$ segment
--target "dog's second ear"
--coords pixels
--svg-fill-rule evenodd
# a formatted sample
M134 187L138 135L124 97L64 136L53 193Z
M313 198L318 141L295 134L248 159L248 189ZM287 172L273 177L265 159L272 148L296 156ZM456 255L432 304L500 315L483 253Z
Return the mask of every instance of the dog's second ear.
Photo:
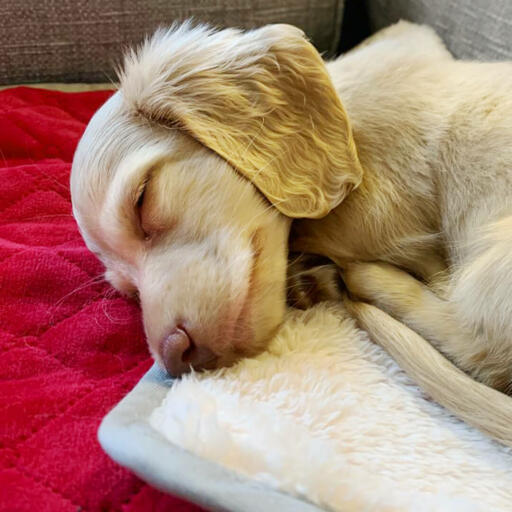
M233 29L215 31L201 26L193 28L187 23L164 32L159 32L138 51L127 56L121 77L121 92L133 111L155 121L183 129L226 160L253 183L282 213L290 217L320 218L339 204L351 190L360 184L362 173L348 118L331 82L321 57L299 29L286 25L272 25L244 33Z

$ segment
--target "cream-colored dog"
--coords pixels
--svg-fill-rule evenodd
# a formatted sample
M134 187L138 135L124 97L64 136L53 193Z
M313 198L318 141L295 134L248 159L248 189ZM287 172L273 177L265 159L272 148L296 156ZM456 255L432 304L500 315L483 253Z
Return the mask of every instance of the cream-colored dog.
M434 398L463 418L506 443L512 444L512 399L492 388L510 392L512 379L512 65L455 61L431 29L399 22L327 66L299 29L278 24L245 33L234 29L220 31L184 24L159 33L125 59L118 92L99 110L90 123L76 151L71 180L74 213L88 247L104 262L110 282L121 291L139 293L150 352L171 374L178 375L187 370L229 364L238 357L260 351L284 318L288 249L325 256L341 267L350 294L380 307L347 300L347 305L361 324ZM320 298L336 295L332 267L317 268L313 285L324 284Z

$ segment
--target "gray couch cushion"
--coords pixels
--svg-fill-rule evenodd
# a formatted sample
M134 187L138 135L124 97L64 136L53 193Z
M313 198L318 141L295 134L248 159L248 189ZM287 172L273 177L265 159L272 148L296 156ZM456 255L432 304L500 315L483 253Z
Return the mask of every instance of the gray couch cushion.
M197 2L186 0L149 0L142 2L135 0L2 0L0 8L0 84L46 81L104 82L114 78L113 65L118 62L124 48L137 42L160 26L170 25L174 21L192 17L201 21L207 21L219 26L253 27L276 22L293 24L302 28L320 51L333 52L337 46L344 0L204 0Z
M367 11L372 31L375 31L401 19L427 24L435 28L446 44L449 49L457 58L485 60L505 60L512 59L512 1L507 0L367 0Z

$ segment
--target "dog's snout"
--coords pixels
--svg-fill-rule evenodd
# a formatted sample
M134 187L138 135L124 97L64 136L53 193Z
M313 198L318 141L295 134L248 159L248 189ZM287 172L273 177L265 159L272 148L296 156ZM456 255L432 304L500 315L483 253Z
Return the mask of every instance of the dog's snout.
M187 372L192 368L198 370L214 366L216 359L215 354L207 347L196 344L184 327L178 326L174 330L163 339L160 349L160 356L167 372L173 377L177 377Z

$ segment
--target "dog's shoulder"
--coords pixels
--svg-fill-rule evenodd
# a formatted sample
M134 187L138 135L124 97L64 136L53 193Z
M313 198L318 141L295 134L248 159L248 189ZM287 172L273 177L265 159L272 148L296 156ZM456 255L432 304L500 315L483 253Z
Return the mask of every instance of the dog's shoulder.
M429 60L436 59L454 59L435 30L428 26L413 23L402 20L375 33L346 54L345 57L362 57L375 58L387 60L399 58L403 59L409 57L416 59L421 57Z

